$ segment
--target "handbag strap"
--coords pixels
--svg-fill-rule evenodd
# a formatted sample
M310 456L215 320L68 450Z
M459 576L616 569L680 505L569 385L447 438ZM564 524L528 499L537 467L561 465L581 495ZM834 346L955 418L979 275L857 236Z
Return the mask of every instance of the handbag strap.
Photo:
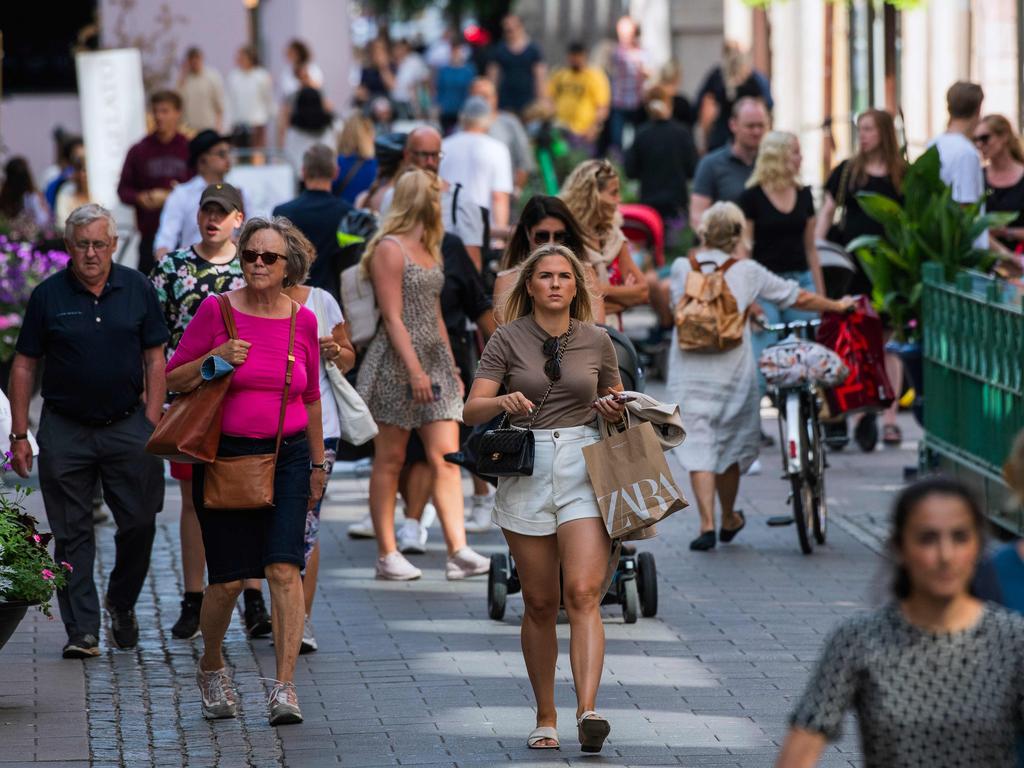
M283 428L285 420L287 406L295 359L294 352L294 345L296 326L296 318L298 307L297 302L291 300L291 309L285 380L276 438L275 455L278 455L283 436Z
M230 339L237 340L238 338L237 328L235 324L231 304L226 294L220 294L217 296L222 318Z

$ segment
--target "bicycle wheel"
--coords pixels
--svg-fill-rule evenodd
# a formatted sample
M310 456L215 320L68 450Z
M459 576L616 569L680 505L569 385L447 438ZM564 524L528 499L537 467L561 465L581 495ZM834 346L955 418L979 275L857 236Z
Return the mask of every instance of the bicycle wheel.
M815 540L819 545L825 545L827 534L827 501L825 483L826 460L822 432L822 427L816 416L812 418L812 430L816 437L812 442L813 460L810 464L813 469L814 475L812 479L813 491L813 532Z
M811 488L802 476L796 475L790 477L791 483L793 513L801 551L806 555L812 554L813 548L811 537L811 533L814 503Z

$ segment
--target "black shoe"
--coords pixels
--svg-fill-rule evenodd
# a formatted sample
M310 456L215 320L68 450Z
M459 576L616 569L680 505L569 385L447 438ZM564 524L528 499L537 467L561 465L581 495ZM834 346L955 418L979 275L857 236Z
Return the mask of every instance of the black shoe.
M766 448L770 448L775 446L775 439L762 430L760 434L760 443L761 447Z
M726 529L724 526L720 528L718 537L720 542L727 543L732 541L739 532L744 528L746 523L745 516L741 510L734 510L734 514L742 519L740 525L732 529Z
M171 631L173 638L186 640L195 638L200 632L200 615L202 603L201 599L197 601L186 597L181 603L181 612Z
M872 413L865 413L858 423L854 431L854 438L860 448L865 452L870 452L874 450L877 445L879 437L877 421L876 415Z
M706 551L715 548L716 544L716 535L714 530L703 533L691 542L689 546L690 550L695 551Z
M68 639L69 640L63 648L62 654L64 659L85 659L99 656L100 653L98 640L96 636L89 634L78 634Z
M244 620L247 633L251 638L265 637L271 634L272 629L271 620L266 608L262 594L245 599Z
M138 642L139 633L138 624L133 609L122 609L112 606L108 599L106 603L106 608L110 617L111 634L117 647L123 649L130 649L135 648Z

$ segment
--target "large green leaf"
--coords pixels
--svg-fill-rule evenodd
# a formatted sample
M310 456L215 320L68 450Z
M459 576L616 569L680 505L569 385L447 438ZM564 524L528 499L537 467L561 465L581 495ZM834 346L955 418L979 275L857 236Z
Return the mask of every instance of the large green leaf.
M903 210L898 202L887 196L876 193L861 192L856 195L859 205L871 218L880 223L885 227L895 229L903 225Z

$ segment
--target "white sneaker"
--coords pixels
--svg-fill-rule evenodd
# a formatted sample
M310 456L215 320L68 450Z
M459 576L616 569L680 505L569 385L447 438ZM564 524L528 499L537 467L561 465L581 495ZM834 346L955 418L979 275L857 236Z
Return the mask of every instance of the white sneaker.
M359 538L372 539L376 537L371 515L368 513L364 518L357 522L349 525L347 529L347 533L350 538Z
M465 529L467 533L483 533L489 531L494 527L491 519L491 515L494 505L495 498L493 494L479 496L475 494L472 498L472 504L470 513L467 517L465 524Z
M753 476L760 475L762 472L762 466L759 458L754 461L744 475Z
M406 519L398 529L396 533L398 551L404 554L424 554L426 550L426 544L428 537L428 530L419 521L412 519Z
M401 553L396 551L377 559L376 568L376 577L381 579L402 581L419 579L422 575L421 571L410 563Z
M304 620L304 625L300 649L300 654L305 654L317 651L318 647L310 617L306 616Z
M446 568L446 579L451 580L459 580L474 576L488 573L490 569L490 559L477 553L467 546L459 550L453 555L447 559Z
M432 502L428 502L424 507L419 524L425 529L431 528L437 520L437 513L436 508Z

